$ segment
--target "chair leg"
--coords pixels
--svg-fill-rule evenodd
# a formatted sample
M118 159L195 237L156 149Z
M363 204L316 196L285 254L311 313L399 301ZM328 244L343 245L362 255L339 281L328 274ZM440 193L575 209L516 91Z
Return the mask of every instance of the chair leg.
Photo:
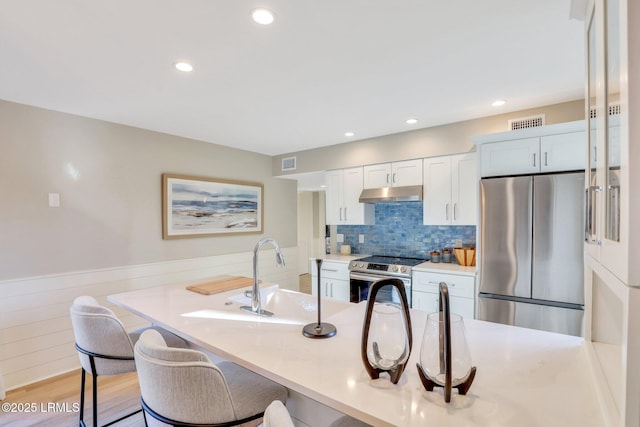
M93 418L93 425L94 427L98 427L97 419L98 415L97 402L97 374L95 374L95 368L92 374L93 379L92 390L93 408L92 406Z
M83 350L81 351L88 356L90 364L92 376L92 392L93 408L92 406L93 423L92 427L98 427L97 418L98 418L97 397L97 387L98 389L95 361L93 354L89 354ZM79 427L86 427L83 417L84 415L84 411L86 376L86 372L83 366L82 368L81 383L80 410L79 413ZM103 426L104 427L108 427L142 411L142 408L141 408L131 413L123 416ZM102 356L100 357L115 359L122 359L124 358ZM76 343L76 347L79 351L81 350ZM134 359L125 359L129 361ZM146 425L146 418L145 423Z
M80 401L79 422L79 426L82 427L86 427L83 419L84 413L84 400L85 394L86 376L86 372L83 367L81 373L81 386Z

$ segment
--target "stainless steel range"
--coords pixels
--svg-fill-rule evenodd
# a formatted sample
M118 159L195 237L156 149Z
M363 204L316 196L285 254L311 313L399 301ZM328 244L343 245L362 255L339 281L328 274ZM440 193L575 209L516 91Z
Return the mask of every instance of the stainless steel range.
M411 285L412 267L427 261L429 259L382 256L377 255L363 258L351 261L349 265L350 277L350 298L351 302L359 302L367 299L370 285L377 280L389 278L398 278L404 282L407 299L411 306Z

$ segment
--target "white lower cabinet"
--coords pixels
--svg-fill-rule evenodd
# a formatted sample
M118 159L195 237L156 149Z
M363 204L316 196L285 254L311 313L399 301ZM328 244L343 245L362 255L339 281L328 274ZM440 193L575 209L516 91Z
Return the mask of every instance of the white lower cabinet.
M344 301L350 301L350 289L348 263L346 262L324 260L321 267L321 282L320 287L321 297L328 298L332 298ZM317 268L315 260L311 260L312 281L311 286L313 296L317 296L317 284L318 280L317 273Z
M452 313L458 314L464 318L474 318L475 308L475 277L468 275L460 275L445 273L439 273L418 271L414 271L412 278L412 308L430 312L437 312L439 308L439 286L440 282L445 282L449 288L450 308Z
M348 302L350 299L349 285L349 281L334 279L321 279L321 297L332 298ZM317 277L316 279L316 286L312 288L313 295L317 295Z

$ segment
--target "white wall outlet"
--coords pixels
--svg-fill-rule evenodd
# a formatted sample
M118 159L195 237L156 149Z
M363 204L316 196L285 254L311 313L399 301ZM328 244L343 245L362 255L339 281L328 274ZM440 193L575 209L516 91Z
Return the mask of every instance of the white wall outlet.
M339 243L343 243L344 241L344 234L337 234L336 237L336 242Z
M456 239L455 242L455 247L462 247L462 239Z
M60 207L60 197L59 193L49 193L48 195L48 199L49 207L53 207L55 208Z
M359 234L359 243L362 244L365 242L365 236L363 234Z

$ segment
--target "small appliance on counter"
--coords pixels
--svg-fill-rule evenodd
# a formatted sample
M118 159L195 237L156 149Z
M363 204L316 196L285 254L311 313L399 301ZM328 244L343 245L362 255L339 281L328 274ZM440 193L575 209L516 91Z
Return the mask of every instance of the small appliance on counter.
M330 227L331 226L327 225L325 227L325 252L326 254L330 254L331 252L331 244L330 231Z

